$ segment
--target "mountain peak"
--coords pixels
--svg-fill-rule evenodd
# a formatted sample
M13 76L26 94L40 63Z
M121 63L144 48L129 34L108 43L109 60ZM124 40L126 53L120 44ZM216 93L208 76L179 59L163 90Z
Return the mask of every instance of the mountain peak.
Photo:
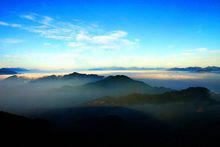
M72 76L76 76L81 75L83 74L76 72L74 72L67 75Z
M75 72L68 74L63 76L63 78L98 78L102 79L103 77L104 76L100 76L95 74L86 74Z
M95 82L89 83L83 86L83 88L85 88L92 93L94 93L94 91L98 91L100 93L105 93L105 95L109 95L112 96L112 95L116 96L125 94L138 93L147 93L151 94L156 93L161 93L166 92L171 90L164 88L160 88L152 87L149 85L143 82L134 80L126 76L122 75L117 75L115 76L109 76L102 80L97 81ZM102 96L104 95L102 94L101 94Z
M134 80L124 75L117 75L113 76L110 76L105 79L105 80L118 81L134 81Z

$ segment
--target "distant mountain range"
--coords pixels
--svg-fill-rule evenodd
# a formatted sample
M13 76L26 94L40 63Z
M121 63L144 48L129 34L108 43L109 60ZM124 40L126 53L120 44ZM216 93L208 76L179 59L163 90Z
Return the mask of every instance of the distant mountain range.
M96 71L100 71L115 70L115 71L120 70L161 70L178 71L182 71L195 72L199 73L200 72L207 72L220 73L220 67L214 66L209 66L207 67L203 67L205 68L199 67L188 67L182 68L178 67L170 68L161 68L157 67L153 68L141 67L104 67L92 68L86 70ZM51 72L54 70L49 71L45 70L27 69L23 68L0 68L0 75L14 74L29 73L44 73ZM55 70L54 72L56 72Z
M28 72L30 71L24 68L1 68L0 71L0 75L6 75L10 74L8 75L13 74L18 74Z
M100 71L105 70L103 71L108 70L162 70L177 71L182 71L195 72L199 73L200 72L207 72L220 73L220 67L214 66L210 66L206 67L203 67L205 68L199 67L189 67L181 68L177 67L173 68L155 68L139 67L108 67L92 68L88 70Z
M152 68L138 67L100 67L98 68L90 68L89 70L97 71L108 70L161 70L166 68Z
M6 68L1 68L0 71L0 75L14 74L16 74L18 73L14 71Z
M177 68L171 68L167 70L174 71L181 71L194 72L201 73L199 72L203 73L201 72L207 72L220 73L220 67L213 66L209 66L207 67L203 67L205 68L199 67L191 67L181 68L175 67Z

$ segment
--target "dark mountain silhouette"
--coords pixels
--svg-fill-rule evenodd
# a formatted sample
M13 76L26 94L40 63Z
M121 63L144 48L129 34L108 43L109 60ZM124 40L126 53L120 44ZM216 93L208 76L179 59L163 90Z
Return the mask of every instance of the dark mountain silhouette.
M47 111L41 116L49 121L51 125L51 130L56 130L59 136L62 136L62 139L59 137L60 144L70 144L75 145L79 144L80 146L84 145L97 146L127 146L158 144L154 140L157 138L158 142L164 141L164 138L158 137L164 133L165 133L166 126L164 129L159 129L164 125L159 122L155 119L141 112L134 110L126 108L120 107L80 107L76 108L58 109Z
M102 105L129 105L144 104L148 103L159 104L167 103L182 102L204 103L205 102L209 103L213 103L217 102L215 100L211 98L211 94L209 90L205 88L201 87L192 87L184 90L178 91L172 91L157 95L141 94L131 94L126 96L116 97L109 97L109 96L97 99L90 102L88 104L93 106Z
M89 120L93 120L93 119L97 118L101 120L103 117L103 120L109 116L109 118L119 118L120 120L124 120L142 123L146 121L146 123L155 123L156 120L147 116L147 115L138 111L131 109L122 107L108 106L102 106L98 107L85 107L65 108L55 109L49 110L47 111L42 114L41 115L42 118L49 120L56 126L58 125L59 126L63 129L70 128L67 126L71 126L75 123L77 123L80 121L83 123L87 123L89 126ZM88 120L88 121L83 122L83 120ZM61 118L59 119L56 118ZM98 124L93 124L96 125Z
M45 142L46 137L48 134L48 122L44 120L38 119L30 119L25 117L12 114L0 111L0 127L1 133L0 137L1 139L1 145L4 146L8 147L11 146L39 146L44 140ZM42 142L35 142L37 138Z
M38 121L15 116L15 118L9 115L11 119L1 126L5 128L3 133L6 132L10 132L9 135L4 136L3 140L14 140L6 143L11 144L16 143L17 146L21 144L21 146L40 146L44 145L51 146L101 146L105 147L116 146L168 146L166 147L178 146L182 147L187 146L219 146L220 125L219 127L220 120L217 114L213 115L211 112L204 115L200 114L192 114L196 117L186 117L184 121L179 121L178 124L167 124L157 119L149 114L147 114L134 110L122 107L114 107L106 106L104 107L84 107L60 109L49 110L39 115L42 119L47 120L48 123L45 124L45 121ZM12 126L8 127L4 127L8 124L18 122L19 129L14 129ZM0 119L6 120L0 115ZM25 134L27 130L29 134ZM20 126L20 119L22 125ZM23 121L25 125L23 126ZM211 120L209 116L211 116Z
M104 147L117 146L126 146L130 147L137 146L168 146L166 147L178 146L182 147L189 146L219 146L220 127L219 124L220 122L219 113L213 111L206 113L188 114L184 120L179 121L175 124L170 125L150 115L132 109L121 107L104 106L100 107L83 107L59 109L55 109L49 110L37 115L40 119L32 119L3 112L0 112L1 143L5 146L20 146L24 147L33 146L61 146L65 147L74 146L100 146Z
M196 72L209 72L220 73L220 67L213 66L209 66L204 68L200 67L193 67L179 68L178 67L174 68L171 68L168 70L173 71L181 71Z

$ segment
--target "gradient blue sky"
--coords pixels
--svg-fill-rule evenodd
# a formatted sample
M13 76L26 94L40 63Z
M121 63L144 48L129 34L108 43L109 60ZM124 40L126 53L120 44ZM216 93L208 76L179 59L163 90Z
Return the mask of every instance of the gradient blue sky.
M207 66L211 65L220 66L220 0L117 0L54 0L2 0L0 3L0 67L20 67L40 69L64 69L121 66L128 67L134 66L141 67L169 67L178 66L182 67L189 66Z

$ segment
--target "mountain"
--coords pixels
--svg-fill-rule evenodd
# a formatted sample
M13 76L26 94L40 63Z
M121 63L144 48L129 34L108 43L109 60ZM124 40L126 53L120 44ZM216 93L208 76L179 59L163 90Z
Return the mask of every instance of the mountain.
M92 70L95 71L98 70L96 71L105 70L157 70L166 69L164 68L152 68L138 67L100 67L98 68L92 68L88 70Z
M105 77L93 74L83 74L75 72L61 76L54 75L46 76L32 80L29 82L34 86L36 86L42 89L43 88L47 89L60 88L64 86L77 86L85 84L91 82L97 81L102 79Z
M90 80L100 80L104 78L104 76L102 76L94 74L83 74L75 72L74 72L70 74L68 74L63 76L62 78L66 80L73 79L82 79L87 80L85 79Z
M160 129L164 125L159 122L154 118L143 113L132 109L121 107L101 106L103 107L81 107L60 109L50 110L47 112L43 113L42 117L50 122L51 128L59 132L63 132L63 134L67 134L66 136L62 135L59 136L58 140L53 140L57 142L59 140L65 143L69 143L69 146L101 146L106 147L119 146L145 146L152 145L162 140L160 136L165 133L165 129ZM157 140L157 142L154 141Z
M144 94L132 94L124 96L118 97L105 97L94 100L89 102L88 105L94 106L101 105L127 105L146 104L162 104L169 103L182 102L186 103L190 102L197 103L211 103L215 102L215 100L211 98L211 94L209 90L205 88L201 87L192 87L179 91L172 91L161 94L154 95Z
M110 76L98 81L89 83L81 86L76 87L70 86L66 86L58 90L55 91L58 92L62 92L62 93L71 95L73 97L77 95L78 95L84 99L88 98L91 99L96 97L109 96L120 96L135 93L151 94L162 93L169 91L171 91L171 89L160 87L152 87L147 84L143 82L134 80L126 76L122 75L118 75L114 76Z
M1 75L6 74L17 74L22 73L30 71L29 70L22 68L1 68L0 71L0 75L3 74Z
M36 147L41 146L65 147L76 146L99 146L103 147L122 146L131 147L138 146L143 147L147 146L182 147L189 146L187 147L200 146L219 146L220 127L219 126L220 120L218 112L209 111L202 113L195 112L191 113L187 113L186 118L180 120L171 124L167 123L164 119L161 119L151 113L145 113L128 108L115 106L101 106L97 107L86 107L64 108L54 109L45 111L40 114L36 114L42 119L32 119L12 114L1 112L0 113L1 144L5 146L18 146L27 147L32 146ZM167 111L163 109L162 111Z
M6 68L9 69L18 73L22 73L29 72L29 70L24 68Z
M203 68L202 72L220 72L220 67L212 66L207 66L209 67Z
M7 68L1 68L0 71L0 75L7 75L10 74L8 75L13 74L17 74L17 72Z
M41 141L48 135L47 132L48 122L43 120L37 119L31 119L21 116L5 112L0 111L0 124L1 136L0 134L1 140L1 144L4 146L27 146L27 147L31 145L32 146L40 146L39 142L35 142L37 137Z
M61 76L52 75L48 76L47 76L33 80L32 83L48 82L53 82L60 81L58 82L65 81L71 81L82 80L86 82L90 82L100 80L104 77L102 76L101 76L94 74L83 74L75 72Z
M122 75L117 75L115 76L110 76L102 80L96 82L90 83L84 86L84 88L89 89L101 91L103 92L104 91L108 93L114 93L117 95L121 95L127 93L135 93L133 92L140 93L161 93L171 90L166 88L160 87L161 88L156 87L152 87L147 84L143 82L134 80L126 76Z
M30 79L24 77L16 76L18 75L15 75L11 76L5 79L0 81L0 93L2 90L5 92L1 94L3 94L7 91L4 91L4 89L6 90L6 88L8 92L8 90L10 91L14 91L14 92L19 90L23 88L25 87L23 86L29 86L27 85L30 81Z
M54 81L61 80L60 76L52 75L48 75L50 76L46 76L32 80L31 82L34 83L49 82L53 82Z
M3 80L3 82L24 82L22 83L27 82L31 80L27 78L21 76L21 77L16 75L12 75L14 76L11 76Z
M120 118L116 120L124 120L136 122L142 122L148 120L147 122L150 123L150 120L155 123L153 118L150 119L150 117L143 113L139 111L128 108L123 107L111 106L90 107L89 107L88 106L84 107L80 107L64 108L53 109L46 111L39 116L43 118L50 121L52 123L59 125L64 129L65 129L69 126L73 126L74 124L78 126L87 124L87 128L90 127L92 129L91 125L98 125L99 120L109 119L110 120L114 120L114 118ZM91 122L88 120L94 121L98 124L89 124ZM105 122L106 124L109 123L109 124L112 122ZM79 123L80 121L80 124L76 124Z
M213 66L209 66L204 68L200 67L193 67L179 68L171 68L168 70L173 71L181 71L196 72L207 72L220 73L220 67Z
M53 133L46 138L52 137L52 142L57 146L101 146L105 147L120 146L132 147L137 146L143 147L148 146L181 147L190 146L188 147L199 146L219 146L219 139L220 131L219 122L220 124L219 112L207 111L208 112L199 113L194 111L187 113L185 118L169 123L165 120L150 112L144 113L133 109L115 106L100 106L96 107L82 107L53 109L47 111L40 115L42 119L48 120L51 130ZM167 111L166 107L160 111Z

